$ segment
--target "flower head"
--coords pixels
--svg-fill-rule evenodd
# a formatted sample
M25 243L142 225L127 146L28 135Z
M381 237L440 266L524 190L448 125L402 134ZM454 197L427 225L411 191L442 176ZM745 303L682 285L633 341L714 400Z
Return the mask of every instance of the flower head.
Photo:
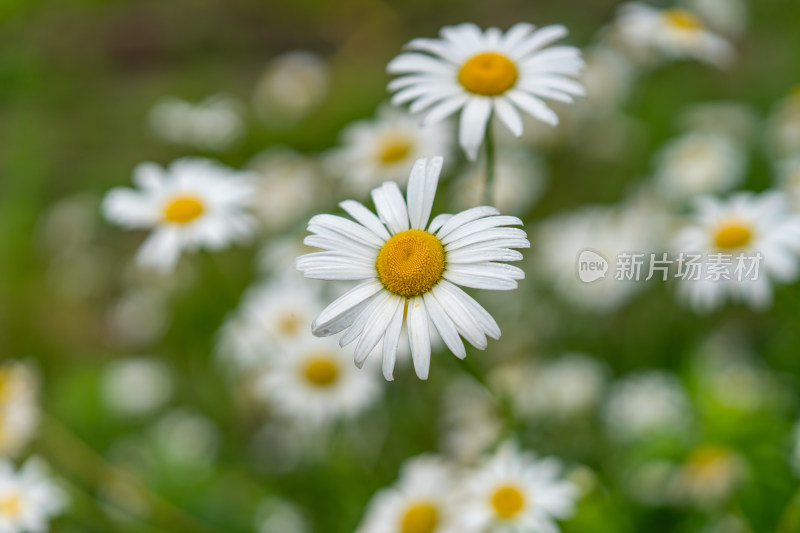
M568 34L563 26L554 25L538 29L527 23L516 24L504 34L497 28L490 28L484 32L476 24L466 23L456 26L446 26L440 30L440 39L414 39L405 46L410 52L401 54L387 65L389 73L402 75L388 85L391 91L397 91L392 100L394 104L410 103L411 113L426 112L422 125L437 123L460 110L459 143L471 160L476 158L490 118L494 113L517 137L523 133L521 110L548 124L558 125L558 116L542 99L571 103L574 97L584 95L584 88L571 78L578 75L583 65L579 50L570 46L545 47Z
M66 494L49 478L45 464L39 458L32 458L17 470L9 460L0 461L0 531L11 533L21 533L45 531L51 517L61 512L66 503Z
M524 276L522 269L496 262L521 260L522 254L511 248L525 248L530 245L523 230L504 226L523 224L517 217L501 216L495 208L487 206L472 208L455 215L440 215L429 221L443 158L417 160L412 169L405 200L396 182L387 182L372 191L378 217L360 203L348 200L339 205L358 222L334 215L318 215L311 219L307 228L314 234L305 239L306 244L327 250L300 256L295 265L306 277L327 280L360 280L360 284L329 305L311 325L316 336L329 336L346 330L339 343L344 346L357 340L355 362L359 367L383 338L383 375L391 381L403 322L407 322L411 353L417 375L424 380L428 375L431 348L429 319L449 349L459 358L467 356L460 335L481 350L487 346L486 335L499 339L500 330L493 318L457 285L481 289L512 290Z

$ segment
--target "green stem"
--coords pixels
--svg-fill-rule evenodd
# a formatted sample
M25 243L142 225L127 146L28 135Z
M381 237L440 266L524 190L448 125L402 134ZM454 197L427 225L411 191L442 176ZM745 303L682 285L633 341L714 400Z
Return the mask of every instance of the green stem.
M493 205L494 196L493 192L494 188L495 174L495 150L493 136L492 117L491 114L486 126L485 142L486 160L486 179L484 193L484 205Z

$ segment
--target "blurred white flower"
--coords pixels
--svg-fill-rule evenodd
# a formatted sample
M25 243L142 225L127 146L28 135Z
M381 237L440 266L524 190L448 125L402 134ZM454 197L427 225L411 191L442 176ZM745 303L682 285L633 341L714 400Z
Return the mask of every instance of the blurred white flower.
M209 418L203 415L184 408L180 408L169 412L159 419L151 429L151 434L156 448L163 458L175 465L191 468L205 468L211 466L216 458L219 449L220 441L219 430Z
M116 188L108 192L102 204L106 219L127 229L149 229L153 231L140 249L137 258L139 263L165 274L172 271L183 250L194 251L200 248L219 250L234 242L246 242L255 230L255 219L244 210L253 201L252 175L227 168L211 160L196 158L183 158L172 163L166 170L153 163L143 163L135 168L133 179L138 189Z
M667 220L664 208L657 199L644 194L617 206L585 206L573 211L554 215L540 223L532 240L535 251L532 268L540 274L558 295L577 308L597 312L619 309L647 284L615 279L614 264L619 253L633 251L644 253L656 251L661 246ZM610 266L604 278L593 283L584 283L578 276L578 258L581 252L587 249L592 250L604 257Z
M317 162L288 148L274 147L255 155L245 166L256 174L252 183L255 188L252 203L253 212L257 215L263 226L269 231L280 230L305 218L310 209L321 200L323 182L321 169Z
M492 195L493 205L503 212L516 215L524 215L538 200L542 193L547 175L546 162L529 150L498 147ZM486 181L486 165L471 165L454 185L453 207L457 209L466 209L483 204Z
M579 74L583 66L579 49L568 46L547 47L567 35L566 27L555 25L538 28L528 23L517 23L504 34L497 27L483 31L475 24L465 23L457 26L445 26L440 31L440 39L413 39L404 48L411 51L394 58L387 66L388 73L402 75L389 84L389 89L397 92L392 99L394 105L409 103L412 114L424 112L423 124L434 124L460 110L459 143L471 161L475 159L486 134L487 124L494 113L518 138L523 132L522 111L550 125L559 124L558 116L542 99L548 99L561 102L572 102L574 97L584 95L584 88L571 78Z
M35 433L40 419L40 410L38 397L39 383L38 376L28 363L12 361L6 361L0 367L0 457L15 457L19 455L31 440Z
M361 523L355 533L463 533L464 529L459 522L462 511L457 504L457 480L454 468L435 456L424 455L409 459L404 463L398 481L391 487L380 490L371 500Z
M767 136L768 147L774 156L784 158L800 155L800 85L787 96L777 103L769 118Z
M772 302L772 283L792 282L797 278L800 252L800 216L791 212L789 202L784 194L772 190L758 195L749 191L735 194L726 200L704 197L698 198L692 221L675 235L672 245L673 250L678 253L724 254L756 257L760 252L762 259L758 262L758 275L740 276L735 274L736 258L731 260L731 272L726 276L711 276L703 272L699 279L680 280L678 284L678 297L697 312L702 313L721 307L728 298L746 303L756 310L768 309Z
M675 59L692 58L722 67L729 66L735 54L733 48L727 40L708 29L696 13L683 8L671 8L662 10L635 2L622 5L618 11L613 30L621 40L625 50L635 57L649 61L655 56L660 59Z
M0 460L0 531L7 533L37 533L49 530L49 522L55 516L61 513L68 503L66 493L50 478L47 465L37 457L30 458L18 469L7 459Z
M609 436L617 440L632 440L661 435L682 433L691 423L691 413L689 401L685 388L677 378L668 371L638 371L628 375L613 384L605 404L603 416Z
M655 177L656 187L667 196L675 200L684 201L699 195L726 192L743 182L747 160L745 149L725 136L691 133L668 143L657 155Z
M111 307L108 311L106 317L107 332L111 342L114 346L132 349L138 349L158 339L166 331L168 324L168 314L166 298L163 291L151 288L137 288L128 289Z
M705 102L688 106L678 117L678 123L686 132L725 137L736 143L743 150L751 144L755 138L761 135L761 119L755 110L743 101L717 101Z
M319 107L327 97L330 81L329 67L323 58L313 53L304 51L292 51L277 57L269 62L259 79L253 93L253 103L257 113L262 120L271 125L291 124L301 119Z
M109 364L103 373L101 380L101 391L104 399L108 406L118 414L129 416L141 416L151 414L165 406L172 396L173 388L172 380L168 367L162 362L156 359L145 357L136 357L114 361Z
M504 442L495 453L485 458L479 467L465 479L462 486L464 493L461 513L464 525L463 531L478 533L486 532L499 533L529 531L559 532L555 520L569 518L574 512L579 493L577 486L561 478L562 465L559 460L549 457L538 459L532 453L520 450L512 442Z
M245 127L240 103L229 96L221 95L214 95L199 103L195 104L173 97L162 99L155 104L150 111L148 117L151 128L161 139L173 144L192 147L200 150L223 151L229 148L242 137Z
M255 528L256 533L310 533L312 529L310 522L305 513L295 504L285 499L271 495L260 504L256 513Z
M342 147L329 152L326 162L330 173L343 179L344 191L360 196L365 195L374 187L386 181L395 181L402 187L407 184L409 170L418 158L442 155L447 159L452 151L451 129L440 123L421 127L418 119L403 110L388 106L382 106L374 119L361 120L346 127L341 134Z
M586 67L578 78L586 89L586 96L584 100L576 103L577 112L603 114L619 108L629 95L635 76L635 71L634 67L627 58L612 47L604 45L596 45L585 52Z
M559 421L590 414L600 403L606 388L608 370L597 360L587 355L579 353L566 353L561 356L543 363L533 363L522 366L512 365L504 373L504 383L514 404L515 412L526 418L536 420L554 420Z
M483 453L499 440L504 424L496 400L481 386L471 378L461 378L450 383L445 390L442 403L440 421L440 439L442 447L448 455L463 464L472 463Z
M255 383L255 394L279 415L296 424L322 428L339 420L355 417L372 406L376 402L382 391L378 377L371 366L361 371L353 365L352 356L341 348L334 338L315 338L305 329L307 337L303 340L278 347L268 363L260 371Z
M704 20L708 22L709 27L718 32L731 37L739 37L746 31L749 21L749 6L747 0L686 0L686 4L691 11L698 13Z
M703 509L719 507L725 504L735 490L744 480L747 473L747 465L743 457L730 448L715 444L705 443L691 451L670 482L669 489L676 504L693 506Z

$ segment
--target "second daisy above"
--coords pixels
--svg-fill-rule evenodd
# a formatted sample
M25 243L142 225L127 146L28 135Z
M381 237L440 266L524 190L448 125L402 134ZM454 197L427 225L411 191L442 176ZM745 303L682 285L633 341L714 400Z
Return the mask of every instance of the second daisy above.
M315 336L326 336L344 332L339 343L343 347L356 341L355 362L359 368L383 339L383 372L386 379L391 381L402 330L405 322L416 374L422 379L427 379L430 363L431 347L429 321L433 324L447 347L462 360L466 353L461 337L480 350L487 347L487 336L498 339L501 332L496 322L484 308L457 286L495 290L513 290L524 276L522 269L499 262L522 260L522 254L513 248L528 248L530 244L523 229L507 227L523 224L517 217L499 216L499 210L489 206L476 207L454 215L440 214L429 221L443 161L442 157L417 160L411 172L405 200L396 182L387 182L371 191L378 216L359 203L348 199L339 205L356 221L333 215L317 215L310 220L305 244L326 250L297 257L296 266L308 278L328 280L350 280L362 282L325 308L311 325Z

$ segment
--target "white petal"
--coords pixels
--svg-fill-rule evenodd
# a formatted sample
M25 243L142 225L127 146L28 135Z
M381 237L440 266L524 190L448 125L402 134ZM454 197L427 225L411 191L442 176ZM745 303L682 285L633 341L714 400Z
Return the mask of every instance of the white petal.
M468 249L464 248L456 250L447 254L447 263L472 263L494 261L519 261L523 259L522 254L518 251L505 248L486 247L478 249Z
M516 137L520 137L523 132L523 125L522 118L516 108L512 105L508 99L500 97L494 100L494 109L500 119Z
M410 175L407 194L408 208L410 223L412 229L424 230L428 223L438 184L439 175L444 159L440 156L429 159L419 159L415 164Z
M430 226L428 228L428 232L432 233L436 233L436 231L442 227L446 222L452 218L453 214L440 214L435 217L431 222Z
M535 29L534 25L528 23L520 22L511 27L506 33L500 44L500 50L505 53L508 54L524 39Z
M345 200L339 204L346 212L361 224L370 230L382 239L387 240L391 237L384 225L380 222L379 218L362 204L352 200Z
M403 304L396 309L395 314L386 331L384 338L382 369L384 377L387 381L393 381L393 372L395 365L397 350L405 313L405 307L406 303L404 300Z
M442 244L448 244L459 239L466 237L475 233L485 231L499 226L522 225L523 223L519 218L511 216L489 216L464 224L441 238Z
M521 44L510 51L510 55L513 60L518 61L522 59L527 55L552 43L562 38L568 34L567 30L564 26L558 25L551 25L539 29L522 42Z
M315 336L327 336L331 334L327 331L331 323L339 319L353 309L354 307L368 299L384 287L378 280L369 280L354 287L338 298L323 310L312 323L312 331Z
M442 279L436 286L435 289L442 293L449 295L453 303L458 302L466 308L471 315L481 326L484 332L492 338L499 339L502 334L498 325L491 315L475 300L460 288ZM440 302L444 302L440 296ZM444 308L450 308L446 304Z
M325 234L319 234L309 235L304 238L303 243L310 247L314 247L332 251L340 251L364 258L376 258L378 251L375 247L365 245L347 238L338 233L329 230L325 230Z
M454 355L461 359L466 358L466 352L455 325L442 306L435 297L433 292L429 291L422 296L432 321L442 339Z
M429 324L427 311L422 297L418 296L409 300L407 319L408 325L408 333L415 372L420 379L427 380L429 371L431 352Z
M485 97L473 96L468 100L461 113L459 127L459 144L464 150L468 158L473 161L477 158L478 151L483 141L491 113L492 107L492 100Z
M501 272L487 271L477 268L467 268L479 266L476 264L456 264L448 266L442 277L447 280L455 284L471 288L491 290L515 290L518 286L516 274L510 269L515 268L510 265L501 265L509 269L507 272Z
M326 214L322 214L312 217L308 224L308 231L316 233L323 233L316 228L324 228L341 234L356 241L369 246L380 247L384 244L384 241L372 232L363 226L345 218L334 215Z
M339 340L339 346L344 347L356 340L365 330L377 309L387 301L393 295L385 290L383 290L374 295L354 321L352 325Z
M470 95L464 93L444 100L428 111L422 120L422 126L427 126L438 123L447 118L465 105L470 98Z
M523 110L538 119L553 126L558 125L559 121L558 117L542 100L522 91L523 90L513 89L505 94L509 99Z
M403 195L395 182L385 182L383 185L372 190L372 197L380 219L389 229L394 234L404 231L409 229L408 213Z
M361 369L367 357L384 335L393 318L396 314L398 307L402 306L404 299L387 292L390 296L376 308L368 324L367 324L355 350L355 364Z
M137 254L137 262L141 265L152 268L162 274L166 274L172 271L179 257L182 250L180 229L172 227L158 228L148 237L139 250Z
M487 342L483 329L479 323L473 316L465 302L461 301L455 294L441 287L442 281L432 291L436 297L442 308L450 318L460 334L471 344L477 348L482 350L486 348Z
M441 239L445 237L450 233L459 227L474 220L488 216L499 215L500 211L496 208L491 206L478 206L461 212L449 218L439 231L437 232L437 236Z
M387 72L392 74L413 73L424 73L439 74L444 76L451 75L454 71L453 66L445 61L424 54L416 53L404 53L391 60L387 66Z

